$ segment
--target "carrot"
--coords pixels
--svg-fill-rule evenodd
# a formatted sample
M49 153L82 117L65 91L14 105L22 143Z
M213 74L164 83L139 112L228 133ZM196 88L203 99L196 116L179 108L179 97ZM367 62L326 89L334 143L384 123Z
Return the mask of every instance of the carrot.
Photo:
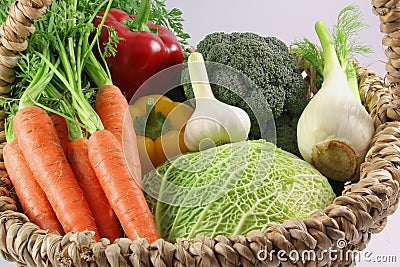
M121 144L111 132L107 130L101 130L92 134L89 138L89 144L88 148L89 158L102 187L128 238L133 239L142 238L146 238L149 242L153 242L159 238L159 234L155 225L154 219L145 199L144 195L139 185L130 172L124 157Z
M61 116L57 114L50 112L48 113L50 117L57 132L60 142L65 153L66 153L66 151L69 139L68 132L67 123L64 117Z
M51 205L65 232L74 232L88 230L95 232L94 239L98 240L99 236L93 216L70 166L67 160L52 122L48 114L42 109L36 106L28 106L18 111L15 116L13 122L13 128L16 139L29 167L34 175L36 180L46 195Z
M4 163L10 179L13 185L19 201L24 212L30 220L42 229L63 234L63 230L47 198L45 194L36 181L21 151L16 140L12 140L6 144L3 150Z
M88 139L84 138L80 138L69 142L67 149L67 158L82 190L92 212L99 230L100 237L104 237L109 239L112 243L117 238L122 237L117 218L109 203L92 167L89 160L88 151Z
M129 168L138 182L141 182L142 173L137 145L136 133L134 129L132 118L129 112L129 106L126 99L118 87L111 85L105 85L99 89L96 95L96 110L102 122L105 129L113 133L119 142L123 144L123 148Z

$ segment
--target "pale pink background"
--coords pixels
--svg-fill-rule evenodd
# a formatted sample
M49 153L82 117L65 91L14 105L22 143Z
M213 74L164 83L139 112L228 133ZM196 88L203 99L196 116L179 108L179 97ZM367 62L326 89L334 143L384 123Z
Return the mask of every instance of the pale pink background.
M360 38L372 46L375 52L367 57L358 57L359 61L369 66L380 75L384 75L384 65L385 59L384 48L381 44L382 35L379 31L379 22L377 17L372 14L370 1L349 1L345 0L327 1L316 0L284 1L250 0L245 1L233 0L204 0L200 1L180 0L167 0L168 7L179 7L183 12L185 30L191 34L190 45L195 45L208 33L216 31L251 31L263 35L270 35L275 36L288 43L305 36L312 40L317 40L313 28L315 21L323 19L329 28L335 23L338 12L347 5L355 3L361 8L365 21L369 24L370 28L360 32ZM399 234L398 225L400 225L400 211L388 218L388 224L383 232L372 236L372 240L368 245L367 250L373 253L370 259L375 259L379 256L396 256L398 263L374 263L363 260L356 266L366 267L379 266L390 267L399 266L400 262ZM9 264L0 258L0 267L16 266L13 262Z

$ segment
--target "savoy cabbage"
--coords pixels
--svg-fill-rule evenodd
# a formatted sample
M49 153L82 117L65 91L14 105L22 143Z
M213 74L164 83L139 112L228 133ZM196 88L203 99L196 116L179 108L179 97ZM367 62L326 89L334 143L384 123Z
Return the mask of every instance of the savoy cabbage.
M258 140L223 145L198 152L185 154L172 159L145 175L143 182L144 190L151 196L156 223L162 238L174 242L178 237L192 239L201 235L206 235L213 238L218 235L244 234L254 229L265 230L270 222L281 223L286 219L297 217L301 219L309 217L314 211L322 209L331 203L335 197L334 193L327 179L308 163L266 141Z

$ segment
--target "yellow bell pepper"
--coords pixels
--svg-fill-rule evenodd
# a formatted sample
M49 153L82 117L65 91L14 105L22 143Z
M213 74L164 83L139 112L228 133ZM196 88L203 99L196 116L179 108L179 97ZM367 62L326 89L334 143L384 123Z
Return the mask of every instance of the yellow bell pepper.
M183 135L186 123L193 113L195 109L184 103L176 102L165 96L161 95L149 95L140 98L133 104L129 106L134 123L137 136L137 142L143 173L145 173L156 167L167 160L167 159L188 151L184 143Z

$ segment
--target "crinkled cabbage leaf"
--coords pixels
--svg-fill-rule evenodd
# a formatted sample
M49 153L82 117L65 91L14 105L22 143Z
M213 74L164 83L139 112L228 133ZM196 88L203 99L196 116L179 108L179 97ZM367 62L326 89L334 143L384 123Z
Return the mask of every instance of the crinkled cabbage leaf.
M218 235L227 236L246 233L254 229L265 230L270 222L281 223L288 218L298 218L302 219L310 217L313 212L323 209L333 201L335 195L327 179L308 163L268 142L261 140L256 140L222 145L199 152L185 154L171 159L154 170L146 174L143 180L143 189L152 198L156 224L162 238L174 242L178 238L187 238L192 239L201 235L206 235L212 238Z

